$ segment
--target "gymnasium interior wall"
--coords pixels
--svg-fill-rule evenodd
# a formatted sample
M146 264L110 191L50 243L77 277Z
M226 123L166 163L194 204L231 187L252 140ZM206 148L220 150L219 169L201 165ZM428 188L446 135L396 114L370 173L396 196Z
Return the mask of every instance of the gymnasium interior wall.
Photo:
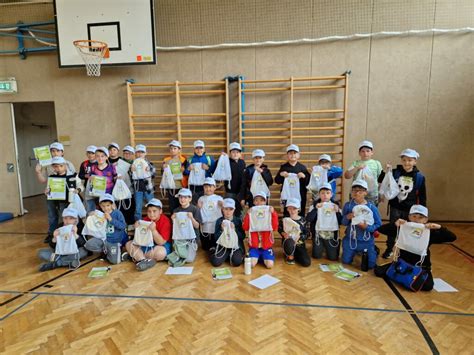
M55 101L58 136L67 135L71 137L71 145L66 147L66 156L78 166L85 156L84 149L88 144L105 144L114 140L123 146L129 142L128 112L125 79L132 78L138 83L183 81L188 82L220 80L229 75L242 75L248 79L265 79L336 75L351 69L345 153L346 166L357 157L357 143L364 139L371 139L375 145L375 158L383 162L398 163L400 150L408 147L416 149L421 155L418 165L427 178L428 204L433 220L474 221L473 155L474 151L473 60L474 56L473 33L368 38L364 39L281 46L183 51L158 51L157 66L103 67L101 78L88 78L84 69L59 69L56 53L29 55L25 61L16 56L0 56L0 77L16 77L19 87L18 94L0 96L0 102ZM256 0L217 1L155 0L157 45L162 46L196 45L321 37L333 35L427 28L453 28L473 26L474 4L469 0L431 0L409 1L367 0L288 0L284 1ZM52 3L21 5L21 11L11 5L0 7L0 24L54 19ZM248 110L265 109L273 105L267 98L257 98L247 101ZM15 48L15 40L0 37L0 49ZM316 101L306 94L297 105L310 108ZM194 111L205 110L206 99L197 99L192 103ZM1 128L0 137L3 142L8 131ZM282 98L275 97L274 104L279 105ZM2 165L0 175L5 173Z

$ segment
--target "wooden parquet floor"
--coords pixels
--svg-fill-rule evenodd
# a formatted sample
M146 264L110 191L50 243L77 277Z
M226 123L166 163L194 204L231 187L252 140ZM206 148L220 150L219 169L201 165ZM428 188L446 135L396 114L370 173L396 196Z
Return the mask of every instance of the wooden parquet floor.
M276 268L268 271L259 265L250 277L243 274L243 268L232 268L233 279L213 282L210 273L211 267L202 251L198 253L193 274L188 276L164 276L167 266L164 262L143 273L136 272L131 262L113 266L107 278L92 280L86 277L92 266L107 265L103 260L95 260L75 271L58 269L43 273L38 272L37 249L44 247L44 213L40 201L35 212L0 225L0 353L13 354L31 353L44 354L60 353L101 354L135 353L192 354L329 354L349 353L360 354L402 354L413 353L428 354L433 352L413 318L416 315L440 354L472 354L474 348L473 259L467 255L474 253L473 224L454 224L449 227L459 235L455 243L463 252L450 245L432 245L433 275L444 279L458 289L458 293L413 293L397 288L414 311L408 312L386 283L369 272L353 283L347 283L319 270L317 261L309 268L284 264L278 240ZM248 281L268 272L282 281L266 290L259 290L249 285Z

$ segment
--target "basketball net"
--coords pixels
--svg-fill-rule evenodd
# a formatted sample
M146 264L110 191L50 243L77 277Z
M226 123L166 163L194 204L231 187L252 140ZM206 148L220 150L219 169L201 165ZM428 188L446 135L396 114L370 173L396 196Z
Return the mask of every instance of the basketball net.
M104 42L92 40L77 40L73 42L73 43L85 64L88 76L100 76L101 63L103 58L109 58L109 50L107 44Z

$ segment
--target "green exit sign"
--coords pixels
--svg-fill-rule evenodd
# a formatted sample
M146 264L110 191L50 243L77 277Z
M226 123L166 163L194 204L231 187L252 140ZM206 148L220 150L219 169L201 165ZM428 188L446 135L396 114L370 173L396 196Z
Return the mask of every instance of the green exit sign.
M0 79L0 94L4 93L5 94L17 93L17 83L15 79L16 78L2 78L4 79Z

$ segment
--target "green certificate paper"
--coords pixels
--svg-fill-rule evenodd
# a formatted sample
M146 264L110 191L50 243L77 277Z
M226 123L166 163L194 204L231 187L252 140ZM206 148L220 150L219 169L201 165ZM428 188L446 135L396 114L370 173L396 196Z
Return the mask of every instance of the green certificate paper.
M105 194L106 190L107 181L106 177L100 176L94 176L96 175L92 176L92 188L91 195L96 197L100 197L101 195Z
M48 183L47 183L49 191L47 195L47 199L50 200L65 200L66 198L66 179L64 178L59 178L49 177L48 179Z
M181 170L181 161L171 160L169 162L170 169L173 175L173 179L176 180L181 180L183 177Z
M232 274L229 268L213 268L211 271L212 276L214 280L221 280L228 279L232 278Z
M51 155L49 146L45 146L33 148L35 157L39 162L42 167L51 165L52 161L52 157Z

